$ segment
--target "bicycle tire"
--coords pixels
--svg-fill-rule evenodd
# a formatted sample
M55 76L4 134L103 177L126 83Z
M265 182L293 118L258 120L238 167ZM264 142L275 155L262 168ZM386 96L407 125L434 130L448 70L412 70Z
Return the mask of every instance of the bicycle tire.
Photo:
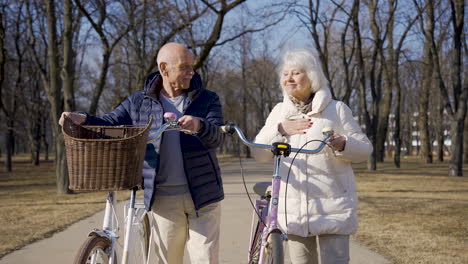
M260 227L261 223L259 222L257 222L257 224L256 228L254 232L253 241L252 239L251 249L249 253L249 264L258 264L259 260L261 243L262 237L262 230L260 230Z
M283 240L280 233L271 233L269 236L267 242L268 240L267 246L265 251L264 262L268 264L283 264L284 262L284 255Z
M145 263L149 248L150 244L149 238L150 234L150 225L149 218L146 213L141 221L134 225L130 240L133 242L128 254L128 263Z
M86 241L82 244L75 257L74 264L108 264L110 259L109 253L111 245L109 240L103 237L94 235L88 237ZM93 255L97 258L95 263L91 263L91 262ZM118 262L114 261L114 264Z

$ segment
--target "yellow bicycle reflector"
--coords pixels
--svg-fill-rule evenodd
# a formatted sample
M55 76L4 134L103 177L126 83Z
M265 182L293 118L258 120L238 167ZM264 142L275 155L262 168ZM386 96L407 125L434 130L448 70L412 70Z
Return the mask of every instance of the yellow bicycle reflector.
M283 144L279 144L278 143L277 148L286 149L288 148L288 146Z

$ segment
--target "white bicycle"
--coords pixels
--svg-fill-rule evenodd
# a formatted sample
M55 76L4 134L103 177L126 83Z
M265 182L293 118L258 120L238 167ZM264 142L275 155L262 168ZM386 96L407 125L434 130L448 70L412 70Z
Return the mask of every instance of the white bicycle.
M110 191L107 195L105 211L102 229L93 229L89 234L88 238L82 245L78 251L74 261L75 264L117 264L117 256L116 252L119 228L116 211L116 191ZM136 203L136 193L141 188L135 187L131 189L131 194L129 202L125 205L124 216L125 227L124 232L124 239L122 257L122 264L133 263L149 263L151 244L153 234L151 231L149 218L143 203ZM161 136L163 132L173 130L193 134L193 132L180 127L176 120L177 116L173 113L164 113L165 122L147 142L152 142Z

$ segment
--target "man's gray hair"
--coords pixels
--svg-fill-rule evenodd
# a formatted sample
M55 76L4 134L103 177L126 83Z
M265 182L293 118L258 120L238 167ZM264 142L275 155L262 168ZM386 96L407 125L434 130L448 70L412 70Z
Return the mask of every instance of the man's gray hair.
M320 63L316 56L311 52L307 50L295 50L286 52L283 57L282 63L280 69L280 79L281 77L283 68L287 65L290 66L294 66L303 69L306 73L311 82L311 88L313 93L314 93L323 88L328 88L328 82L324 74Z

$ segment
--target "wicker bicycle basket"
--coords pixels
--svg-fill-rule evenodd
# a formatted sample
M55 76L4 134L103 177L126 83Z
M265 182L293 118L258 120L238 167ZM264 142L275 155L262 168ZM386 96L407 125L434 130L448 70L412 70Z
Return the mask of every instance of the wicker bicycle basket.
M88 191L101 191L124 190L132 188L141 184L142 180L142 170L145 154L146 146L149 130L153 120L151 119L147 125L135 126L83 126L74 124L69 118L65 118L62 128L65 142L69 176L69 187L71 190Z

